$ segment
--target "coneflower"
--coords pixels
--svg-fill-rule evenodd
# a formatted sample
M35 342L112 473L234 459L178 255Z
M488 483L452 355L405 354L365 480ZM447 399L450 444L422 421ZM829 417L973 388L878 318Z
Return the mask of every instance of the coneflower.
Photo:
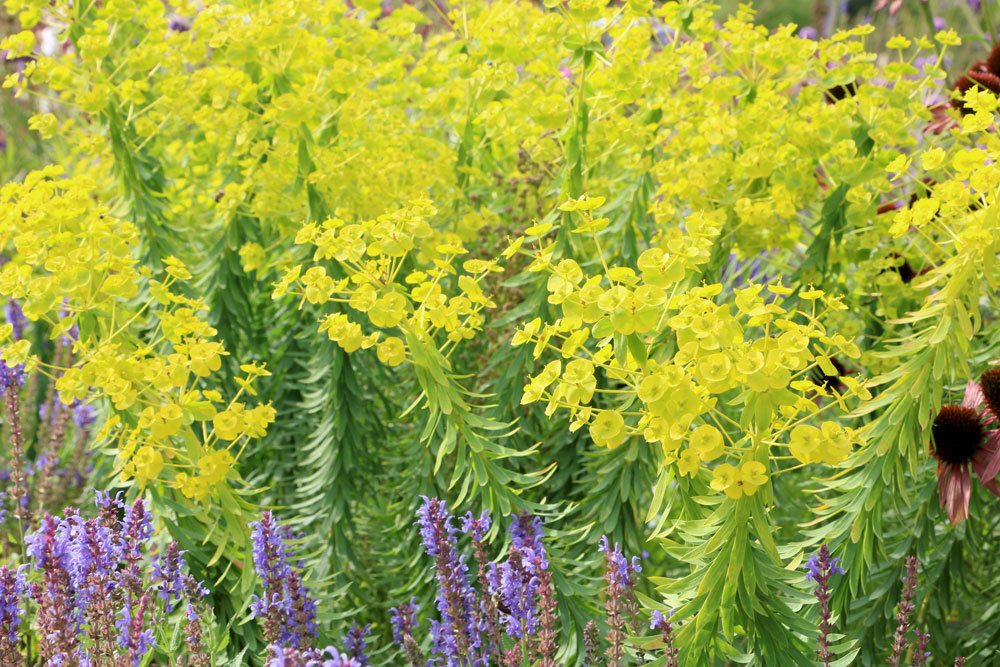
M959 95L952 100L952 105L964 115L972 112L961 96L970 89L977 86L1000 96L1000 44L997 44L991 51L985 60L975 62L966 73L959 77L952 89Z
M1000 432L996 428L996 414L989 408L980 385L970 381L967 385L962 403L958 405L944 405L932 424L931 454L938 460L938 484L941 507L945 507L952 523L956 524L968 517L971 488L971 471L974 471L986 488L1000 497L1000 486L996 479L1000 469ZM1000 383L997 378L998 368L984 374L984 384L994 396L990 400L1000 403Z

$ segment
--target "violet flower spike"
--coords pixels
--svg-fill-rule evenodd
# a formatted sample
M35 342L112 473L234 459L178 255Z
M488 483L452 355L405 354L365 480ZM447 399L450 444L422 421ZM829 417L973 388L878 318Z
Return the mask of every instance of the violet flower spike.
M584 639L584 667L597 667L600 663L599 656L599 633L597 625L595 621L589 620L585 625L583 633Z
M674 614L672 609L665 617L660 611L653 611L651 615L650 629L658 631L661 636L661 640L663 644L664 667L678 667L678 652L673 643L673 625L671 619Z
M317 634L316 615L316 604L302 580L301 574L290 566L291 553L288 544L292 539L291 529L278 523L270 511L264 511L261 521L252 523L253 560L255 569L263 584L263 594L252 598L251 611L255 618L261 618L265 638L269 643L286 647L308 649Z
M906 560L903 591L896 615L898 623L894 636L888 663L893 667L899 667L908 647L907 635L910 627L910 616L915 608L914 600L916 595L918 562L915 556L910 555Z
M625 621L623 615L625 608L626 587L629 575L629 566L618 545L611 549L607 536L602 536L599 545L599 549L605 556L605 573L606 589L605 610L607 619L609 648L605 652L608 667L620 667L624 651L625 629Z
M390 620L392 628L394 641L399 648L404 652L411 667L424 667L426 663L423 653L414 637L415 630L418 624L417 613L419 608L414 597L410 601L390 610Z
M119 630L118 643L126 651L127 661L132 667L138 667L144 657L155 645L155 637L153 631L144 627L149 610L150 598L147 593L140 598L133 614L133 603L130 597L126 596L124 605L120 612L116 626Z
M166 613L172 612L183 597L184 591L184 580L181 570L183 554L176 542L172 541L168 546L165 553L157 555L153 561L153 580L156 584L157 595L164 601L164 609Z
M42 583L32 586L32 597L38 606L35 621L39 630L39 654L51 664L63 664L77 654L82 620L75 602L75 595L69 573L71 526L72 515L60 521L46 513L38 530L27 537L25 541L35 569L42 572Z
M477 624L489 639L488 653L494 662L501 663L500 648L501 644L499 612L497 606L497 600L499 585L495 566L490 561L483 541L493 525L489 510L485 509L477 519L470 511L464 516L462 523L462 532L470 536L473 544L473 553L477 566L477 578L482 594L481 607L477 611Z
M485 664L482 638L475 622L476 599L468 578L468 569L463 557L458 554L456 546L456 532L444 502L438 499L424 497L424 501L418 512L418 522L426 553L435 559L435 570L439 591L436 601L441 620L431 623L434 652L443 657L449 667L462 667L470 663Z
M831 592L829 583L834 574L844 575L845 571L839 564L839 558L832 557L828 547L824 544L820 548L818 552L812 555L806 565L806 579L816 584L815 595L820 605L820 618L817 655L825 667L829 667L834 656L830 649L830 642L829 637L833 629L832 614L830 607Z
M371 625L360 626L355 622L348 631L345 636L343 642L346 653L363 667L367 667L369 663L366 653L367 646L366 639L371 633Z
M914 628L917 639L914 650L912 667L925 667L927 660L933 655L927 649L930 639L930 634L922 631L918 628Z
M27 323L27 319L19 302L14 299L10 299L5 308L5 318L12 328L12 339L16 341L24 339Z
M0 568L0 665L13 665L22 664L19 650L20 638L19 633L25 610L23 602L27 589L24 574L25 565L15 571L5 566Z

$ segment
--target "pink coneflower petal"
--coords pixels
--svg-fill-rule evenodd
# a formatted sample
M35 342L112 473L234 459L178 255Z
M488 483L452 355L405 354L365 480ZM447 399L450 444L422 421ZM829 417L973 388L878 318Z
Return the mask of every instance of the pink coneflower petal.
M994 430L988 433L988 437L985 443L977 453L973 460L973 466L977 475L984 484L988 482L993 482L1000 472L1000 430Z
M968 510L971 493L971 477L967 467L950 464L939 463L938 473L939 479L939 493L941 506L945 508L953 525L956 525L968 517Z
M971 495L971 475L968 468L961 469L957 476L958 483L957 500L959 504L954 515L949 515L954 525L969 517L969 507Z
M983 405L985 399L981 387L976 383L970 380L967 383L962 403L963 407L977 408Z

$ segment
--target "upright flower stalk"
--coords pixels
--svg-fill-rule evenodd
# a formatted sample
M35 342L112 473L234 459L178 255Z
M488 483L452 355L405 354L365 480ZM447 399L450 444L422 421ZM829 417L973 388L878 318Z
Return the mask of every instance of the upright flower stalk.
M18 521L22 542L25 528L30 521L28 504L29 500L26 482L25 445L21 420L19 390L24 380L23 366L9 366L0 358L0 393L2 397L7 425L9 430L10 472L10 496L13 500L15 517Z
M454 524L442 500L426 497L418 513L418 522L426 554L434 559L436 577L439 589L436 601L441 620L432 623L431 629L435 653L443 657L449 667L484 663L485 657L477 654L482 651L482 643L475 624L475 595L468 579L467 565L457 550Z
M846 573L839 564L839 558L832 557L828 547L824 544L820 547L819 551L810 558L806 566L807 571L806 579L816 584L815 595L820 605L820 618L817 654L825 667L830 667L834 655L830 649L829 637L833 630L832 613L830 607L831 590L830 583L832 576L836 574L842 575Z
M366 653L367 647L366 639L371 633L371 625L359 626L355 621L344 637L344 647L346 654L363 667L367 667L369 663Z
M291 567L289 543L294 539L289 527L279 524L270 511L265 511L260 521L251 523L254 567L263 585L263 595L253 597L251 608L253 615L261 620L265 639L271 644L297 649L309 649L317 633L315 601L303 583L301 573Z
M25 581L23 569L13 570L7 567L0 567L0 664L5 667L23 664L20 649L20 630L23 619L24 611L23 601L27 589Z
M405 655L411 667L425 667L426 662L422 651L414 635L418 624L417 615L419 608L414 598L408 603L404 603L390 610L390 620L395 644Z
M476 517L469 511L463 519L461 531L470 537L473 547L473 554L477 567L477 582L482 592L482 600L479 612L479 625L484 627L490 643L489 653L492 661L499 663L501 642L499 614L497 604L497 588L489 579L490 572L495 572L495 566L490 562L484 541L492 526L492 521L489 510L484 510L480 516Z
M611 547L607 536L602 536L599 547L605 558L605 575L606 589L605 608L607 617L609 646L606 652L609 667L618 667L622 660L626 635L626 614L634 626L638 612L638 607L634 591L635 583L634 577L641 569L638 559L634 558L630 561L624 556L618 543Z
M666 617L659 611L653 611L651 615L650 629L660 632L661 640L663 647L664 667L678 667L678 651L674 645L673 636L673 625L670 619L673 614L672 610Z
M897 610L897 627L894 634L888 664L894 667L900 666L909 644L907 636L910 628L910 617L915 607L915 600L917 585L918 562L915 556L909 556L906 560L904 582L902 594Z
M599 664L600 641L598 627L595 621L591 619L585 624L583 633L584 639L584 663L585 667L597 667Z

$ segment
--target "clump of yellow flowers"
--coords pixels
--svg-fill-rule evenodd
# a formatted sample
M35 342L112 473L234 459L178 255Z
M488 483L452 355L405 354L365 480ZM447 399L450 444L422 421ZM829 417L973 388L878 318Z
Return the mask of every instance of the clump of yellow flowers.
M661 447L664 464L675 464L678 474L694 478L703 472L711 477L711 487L734 499L755 494L772 473L769 459L789 459L788 453L802 464L819 462L840 465L860 442L858 433L829 418L819 428L807 424L833 409L843 409L851 398L869 399L870 393L853 377L842 377L843 391L827 388L816 376L839 376L830 358L858 358L861 352L853 341L823 327L829 313L846 309L841 300L812 288L795 291L778 283L746 285L735 289L720 303L723 284L693 284L688 278L709 260L695 235L663 239L637 256L636 267L610 266L598 243L599 274L588 275L574 259L553 260L558 245L550 239L551 224L529 229L510 249L531 257L527 270L546 273L547 302L558 307L551 323L535 318L516 332L513 345L532 345L534 358L554 358L527 381L521 403L545 402L546 415L561 409L570 411L572 431L586 426L598 446L615 448L634 436ZM589 233L608 224L596 215L605 202L603 197L582 197L559 207L577 215L574 233ZM735 406L742 418L731 417Z
M458 260L467 253L458 235L434 231L427 220L438 212L428 200L414 201L402 209L353 224L334 218L304 226L298 233L295 242L315 245L313 260L319 264L303 270L299 264L286 271L275 287L275 298L291 293L312 305L340 304L363 316L352 319L345 311L324 316L318 328L347 352L375 347L378 359L392 368L419 354L428 341L439 337L442 351L474 336L484 323L483 310L493 305L479 284L491 272L499 271L497 262L474 259ZM419 261L421 253L433 257L430 263Z
M0 268L0 294L20 301L27 317L45 325L52 337L72 335L73 343L67 366L44 362L32 352L31 340L0 340L4 360L45 376L66 405L85 400L108 408L97 440L111 458L119 481L189 501L204 526L220 525L218 557L227 545L244 543L246 517L236 494L245 492L234 467L248 443L263 436L276 415L269 403L248 404L245 399L256 395L255 380L269 374L261 364L242 364L237 393L228 399L214 386L226 351L202 315L206 304L185 294L191 274L181 261L167 256L160 278L138 263L136 252L140 236L136 227L93 200L97 184L87 176L66 176L60 166L29 173L21 183L9 183L0 190L0 246L14 249L12 258ZM226 509L221 515L209 509L218 503Z

